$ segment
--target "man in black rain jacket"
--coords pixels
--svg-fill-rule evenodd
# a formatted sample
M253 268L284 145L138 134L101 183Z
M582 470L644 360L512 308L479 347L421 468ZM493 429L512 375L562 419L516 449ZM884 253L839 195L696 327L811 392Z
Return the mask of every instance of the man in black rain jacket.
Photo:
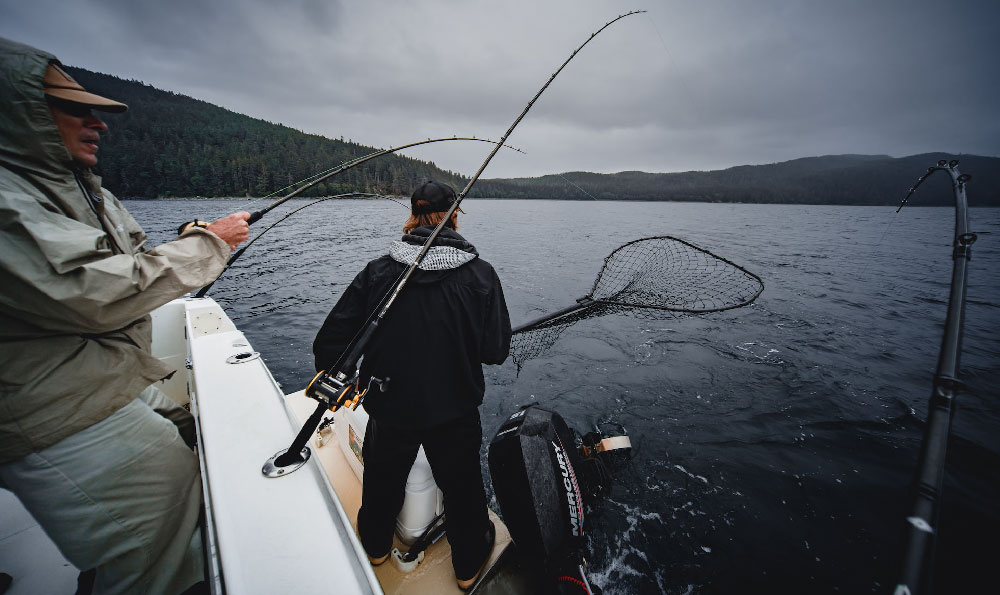
M358 531L363 545L374 565L383 562L391 548L395 519L402 506L406 480L421 443L444 498L446 526L459 587L470 588L490 556L495 532L489 519L479 460L482 432L478 409L484 394L484 381L481 364L501 364L508 355L511 336L510 321L500 281L491 264L480 258L474 246L457 233L457 211L437 238L384 319L361 364L361 387L371 378L388 379L386 392L372 391L363 403L370 416L363 448L365 467L362 505L358 518ZM333 367L408 267L456 198L450 187L429 180L417 189L411 199L411 215L404 228L404 236L391 244L389 254L369 262L348 287L324 323L313 344L317 371Z

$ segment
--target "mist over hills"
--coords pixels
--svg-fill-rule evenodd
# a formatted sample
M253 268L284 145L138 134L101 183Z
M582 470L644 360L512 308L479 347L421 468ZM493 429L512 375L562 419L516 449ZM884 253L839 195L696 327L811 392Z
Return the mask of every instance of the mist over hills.
M107 187L121 197L150 198L177 196L264 196L304 178L379 149L358 143L322 137L240 114L215 105L138 82L71 67L66 70L88 89L121 100L131 107L127 113L107 117L112 132L104 137L98 169ZM722 170L673 173L620 172L613 174L570 172L532 178L480 179L469 196L526 199L627 200L859 205L897 205L917 178L940 159L959 159L961 172L973 175L968 187L969 206L1000 206L1000 157L931 153L897 158L884 155L835 155L805 158L765 165L743 165ZM374 159L312 188L307 196L324 196L352 192L366 192L408 195L421 180L434 178L461 189L469 178L440 168L433 163L395 154ZM953 201L948 175L938 174L930 177L910 202L917 205L950 205Z

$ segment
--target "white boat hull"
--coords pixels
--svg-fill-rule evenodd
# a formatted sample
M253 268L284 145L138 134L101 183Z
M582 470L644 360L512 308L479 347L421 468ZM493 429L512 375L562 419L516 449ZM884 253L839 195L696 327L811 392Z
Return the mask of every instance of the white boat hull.
M276 593L399 594L459 594L446 537L430 546L420 565L408 573L388 562L373 570L354 530L361 499L361 481L335 440L319 446L315 434L310 442L314 455L299 469L271 479L261 472L266 460L288 447L317 403L298 393L286 396L258 354L217 303L209 298L180 298L153 311L153 354L176 370L160 387L178 403L189 406L196 420L205 505L206 574L212 594L271 595ZM0 570L15 576L7 595L47 592L74 592L78 571L64 559L11 493L0 496L0 553L4 553ZM505 575L480 588L477 593L523 593L523 579ZM490 514L498 530L492 558L495 562L511 543L508 529L492 510ZM436 507L436 495L428 500L425 485L418 496ZM405 552L407 544L396 536L394 546ZM348 423L338 423L333 430L347 431Z
M254 594L329 592L333 583L340 594L382 593L381 588L356 537L348 516L319 466L309 463L296 472L273 480L260 473L265 460L290 444L301 424L286 409L285 396L260 357L255 355L247 340L213 299L185 298L170 303L154 312L154 355L175 364L177 372L164 389L181 404L188 399L197 420L210 549L208 575L214 592Z

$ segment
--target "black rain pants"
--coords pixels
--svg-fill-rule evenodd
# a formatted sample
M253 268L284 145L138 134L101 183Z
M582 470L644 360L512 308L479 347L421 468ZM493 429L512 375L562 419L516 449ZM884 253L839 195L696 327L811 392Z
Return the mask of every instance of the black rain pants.
M489 551L484 535L488 532L489 522L479 454L482 441L481 424L478 409L469 414L444 424L424 429L392 425L369 417L362 453L365 466L362 503L358 516L358 529L362 544L371 558L381 557L391 550L396 517L402 508L406 481L421 443L424 449L437 485L443 491L446 533L451 546L453 565L457 579L469 579L477 572Z

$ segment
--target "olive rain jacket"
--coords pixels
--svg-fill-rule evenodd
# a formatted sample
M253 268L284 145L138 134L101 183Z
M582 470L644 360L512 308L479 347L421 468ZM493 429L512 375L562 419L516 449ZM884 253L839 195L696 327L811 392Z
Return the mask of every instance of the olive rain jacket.
M90 170L76 166L64 145L44 98L42 82L46 66L56 58L47 53L0 38L0 463L45 448L104 419L135 398L146 387L174 371L150 355L151 329L149 311L215 279L222 271L231 249L215 235L195 227L174 241L146 251L144 231Z
M433 427L467 415L482 403L485 386L481 363L501 364L508 355L511 338L509 315L498 276L490 264L478 257L476 249L455 231L444 228L382 322L360 368L362 388L370 378L389 379L386 393L374 387L364 400L365 409L377 420L417 428ZM433 229L421 226L390 246L390 254L370 262L354 279L326 319L313 344L317 370L332 368L413 260Z

